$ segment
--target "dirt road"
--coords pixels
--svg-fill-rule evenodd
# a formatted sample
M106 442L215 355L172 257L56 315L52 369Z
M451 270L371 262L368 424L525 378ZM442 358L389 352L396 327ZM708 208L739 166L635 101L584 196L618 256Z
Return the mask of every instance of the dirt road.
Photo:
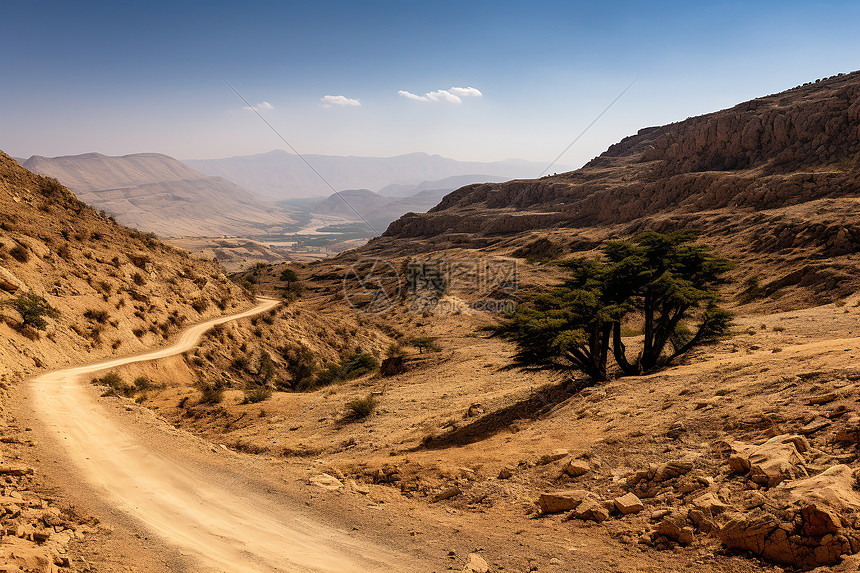
M193 348L205 331L215 325L269 310L277 305L277 301L261 299L257 307L236 315L216 319L188 328L174 345L146 354L47 373L35 378L30 384L34 414L51 437L56 440L70 463L76 466L93 491L108 503L138 520L167 543L178 547L183 554L195 557L199 564L198 570L234 572L309 571L367 571L414 570L408 558L284 507L249 498L236 488L227 489L230 475L203 470L186 459L181 445L148 442L121 427L98 402L89 381L91 373L129 363L167 357Z

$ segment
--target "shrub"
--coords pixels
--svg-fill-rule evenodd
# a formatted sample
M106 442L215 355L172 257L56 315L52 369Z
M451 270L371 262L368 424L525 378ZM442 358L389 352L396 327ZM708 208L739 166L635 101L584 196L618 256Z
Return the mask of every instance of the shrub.
M129 397L133 396L136 390L136 386L125 383L125 382L120 375L114 372L111 372L100 378L93 379L93 383L99 385L107 386L108 390L102 396L118 396Z
M517 249L510 254L517 258L524 258L530 262L544 262L558 257L564 252L562 247L558 245L546 238L540 238L524 246Z
M88 309L83 316L89 320L102 324L106 323L109 318L109 313L104 310Z
M294 270L290 269L284 269L280 276L280 281L290 282L294 282L298 281L298 276Z
M242 404L252 404L264 401L272 395L272 391L268 388L263 386L255 386L257 387L250 388L245 391L245 396Z
M207 299L201 297L194 300L191 304L192 308L199 313L204 312L208 307L209 303Z
M419 349L419 353L423 353L425 350L435 352L440 352L442 349L440 345L436 342L436 337L418 337L410 340L409 344Z
M56 179L51 177L41 177L40 184L40 191L44 196L49 197L61 192L63 188L62 184Z
M346 405L347 411L346 418L352 420L358 420L366 418L370 416L376 408L377 404L376 398L372 395L368 395L368 396L350 401Z
M132 277L132 279L135 285L139 286L143 286L146 282L145 278L138 272L136 272Z
M45 299L34 294L30 293L26 293L3 303L4 304L10 306L20 314L22 318L22 324L25 326L30 326L38 330L45 330L47 323L44 317L55 318L59 317L59 311L49 305Z
M218 404L222 402L224 390L220 386L205 384L201 388L201 397L198 403L201 404Z

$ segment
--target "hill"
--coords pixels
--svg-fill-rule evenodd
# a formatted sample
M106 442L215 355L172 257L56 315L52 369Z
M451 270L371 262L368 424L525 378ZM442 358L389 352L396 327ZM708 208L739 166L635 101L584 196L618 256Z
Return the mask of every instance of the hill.
M178 330L184 322L212 316L249 303L248 295L226 278L217 263L196 259L148 234L126 228L78 200L72 193L49 178L33 174L0 151L0 334L6 342L0 349L0 381L9 383L36 369L66 362L130 352L153 346ZM41 297L59 312L57 318L48 318L44 332L27 326L8 302L26 293Z
M425 181L433 181L455 176L480 173L507 179L538 174L546 165L514 160L484 163L478 162L464 162L425 153L412 153L393 157L373 157L310 155L303 156L336 190L365 188L375 190L394 184L417 185ZM205 174L224 177L241 185L260 197L275 201L298 197L328 196L333 191L296 155L280 149L262 154L219 159L185 160L187 164Z
M121 223L166 237L192 236L255 235L281 232L294 223L292 212L260 200L241 187L223 178L207 176L166 155L145 153L116 157L90 153L82 155L49 158L35 155L22 163L26 168L36 173L56 178L79 195L80 199L98 209L113 214Z

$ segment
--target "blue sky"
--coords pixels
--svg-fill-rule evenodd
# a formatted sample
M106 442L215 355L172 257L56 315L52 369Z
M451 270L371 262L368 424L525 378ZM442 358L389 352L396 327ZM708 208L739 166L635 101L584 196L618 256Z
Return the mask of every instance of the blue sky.
M270 2L223 3L159 2L6 2L0 32L0 148L14 156L74 154L95 151L113 155L149 151L162 152L180 158L206 158L255 153L286 147L224 82L228 82L252 104L268 102L261 114L301 153L384 156L420 151L466 160L525 159L548 163L631 82L635 84L560 161L576 167L641 127L677 121L819 78L860 69L860 2L738 2L692 3L668 2L331 2Z

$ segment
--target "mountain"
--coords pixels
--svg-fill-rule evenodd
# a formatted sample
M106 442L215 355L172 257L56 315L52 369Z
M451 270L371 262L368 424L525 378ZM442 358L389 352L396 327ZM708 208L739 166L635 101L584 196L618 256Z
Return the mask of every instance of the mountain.
M31 171L55 178L77 193L82 201L114 215L121 223L167 237L189 236L249 235L282 231L295 221L291 212L260 200L241 187L223 178L207 176L166 155L145 153L114 157L91 153L82 155L49 158L35 155L22 164Z
M422 182L442 179L453 176L483 173L495 178L507 179L533 175L541 172L545 165L516 160L485 163L477 162L462 162L436 155L414 153L392 157L372 157L309 155L303 156L332 186L327 185L296 155L279 149L262 154L218 159L186 160L185 163L205 174L224 177L239 184L262 198L272 200L329 195L333 190L362 189L378 190L393 184L417 185Z
M452 191L460 187L474 183L491 182L502 182L508 178L498 176L475 174L468 174L448 177L440 180L428 181L424 181L418 184L391 184L377 191L382 195L406 197L415 195L423 191L448 189Z
M364 224L366 231L372 235L377 235L383 232L391 222L408 212L423 213L435 206L452 189L428 189L407 197L385 196L366 189L359 190L345 190L330 196L312 209L312 214L341 217L348 222ZM373 229L367 227L368 222Z
M444 249L451 244L489 247L511 255L541 237L550 237L564 253L592 249L603 238L629 235L649 229L698 228L709 242L719 246L743 264L746 281L764 281L763 294L778 297L788 287L800 287L813 300L831 300L860 287L860 267L852 255L860 250L860 214L856 208L860 193L860 71L821 80L709 114L663 126L646 128L614 145L579 170L539 179L468 185L448 194L427 214L407 214L391 224L382 238L372 241L364 252L401 252L407 243L412 251Z

